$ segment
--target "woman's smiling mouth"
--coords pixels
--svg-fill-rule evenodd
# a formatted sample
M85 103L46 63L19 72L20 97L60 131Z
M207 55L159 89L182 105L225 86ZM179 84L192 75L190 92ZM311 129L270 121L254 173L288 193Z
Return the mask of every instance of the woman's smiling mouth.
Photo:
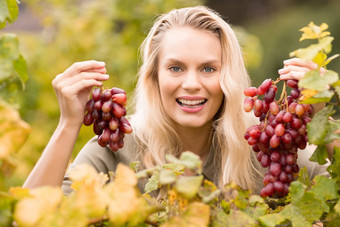
M176 101L179 105L183 107L190 108L194 109L200 107L207 102L207 99L189 99L179 98L177 99L176 100Z

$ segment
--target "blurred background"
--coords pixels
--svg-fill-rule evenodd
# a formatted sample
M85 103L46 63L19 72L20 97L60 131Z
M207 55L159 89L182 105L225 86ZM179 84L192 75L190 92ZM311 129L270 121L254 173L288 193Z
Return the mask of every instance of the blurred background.
M94 59L106 62L110 81L104 83L106 88L114 86L124 88L130 97L135 85L139 60L138 49L157 16L174 8L203 4L208 6L220 13L226 21L232 25L242 46L247 67L253 84L257 86L266 78L277 78L277 70L283 66L282 61L288 58L291 51L309 45L308 41L298 42L301 35L299 29L305 26L311 21L318 25L326 22L329 26L329 30L334 38L332 55L340 52L340 0L334 0L157 0L102 0L98 1L82 0L31 0L22 2L19 6L19 17L14 23L6 27L1 33L10 32L17 34L20 42L20 49L27 63L29 79L26 84L26 90L5 94L11 102L18 104L21 118L31 126L32 130L24 146L15 154L16 166L15 172L0 185L0 189L21 185L35 164L57 125L59 114L58 104L51 83L54 77L70 66L73 62ZM82 147L94 134L91 127L83 126L74 149L72 160ZM340 73L340 60L336 59L328 67Z

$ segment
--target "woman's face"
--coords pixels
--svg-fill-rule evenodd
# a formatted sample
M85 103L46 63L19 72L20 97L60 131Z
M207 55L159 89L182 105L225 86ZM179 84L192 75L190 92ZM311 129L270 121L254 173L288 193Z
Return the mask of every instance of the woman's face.
M213 118L219 109L223 99L223 93L220 87L219 80L221 69L221 63L222 54L220 42L216 35L208 31L194 29L189 27L182 27L169 30L165 33L161 44L159 56L158 76L160 93L163 106L167 114L177 127L184 127L197 128L211 125Z

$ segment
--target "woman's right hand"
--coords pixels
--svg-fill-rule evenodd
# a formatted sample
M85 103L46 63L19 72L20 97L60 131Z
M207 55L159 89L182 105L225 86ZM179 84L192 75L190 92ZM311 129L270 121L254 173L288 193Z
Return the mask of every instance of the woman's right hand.
M85 112L85 106L90 94L91 90L94 86L102 86L102 81L106 81L109 77L106 73L105 63L97 61L92 60L88 61L79 62L75 63L62 73L56 76L52 83L54 89L57 97L60 108L60 121L69 125L80 127L83 121L84 116Z

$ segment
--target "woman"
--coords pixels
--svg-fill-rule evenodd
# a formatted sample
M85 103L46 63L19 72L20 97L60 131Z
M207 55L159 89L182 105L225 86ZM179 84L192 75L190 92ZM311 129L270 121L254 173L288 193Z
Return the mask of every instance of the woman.
M103 148L98 145L95 137L89 141L78 155L70 168L71 169L82 163L89 163L101 172L114 171L118 163L128 164L133 161L140 160L144 167L165 164L165 153L179 156L181 152L189 150L199 155L203 163L203 174L220 187L231 181L258 194L262 184L262 175L263 171L243 136L247 128L256 122L253 116L243 111L243 90L251 85L243 62L241 50L234 33L228 24L216 13L206 7L200 6L174 10L160 17L155 23L142 45L143 63L140 69L134 102L135 111L130 120L134 131L132 135L125 137L125 147L114 154L108 147ZM84 115L84 107L93 86L101 86L103 81L109 79L103 62L89 61L76 63L54 79L52 83L59 101L61 113L58 126L40 159L23 186L31 188L43 185L63 186L65 193L70 193L70 181L64 176ZM280 73L283 79L299 79L307 71L314 69L315 65L296 59L290 59ZM298 155L303 159L298 163L308 167L312 175L323 173L325 169L309 162L305 155ZM138 185L143 191L143 182ZM309 156L310 152L301 152Z

